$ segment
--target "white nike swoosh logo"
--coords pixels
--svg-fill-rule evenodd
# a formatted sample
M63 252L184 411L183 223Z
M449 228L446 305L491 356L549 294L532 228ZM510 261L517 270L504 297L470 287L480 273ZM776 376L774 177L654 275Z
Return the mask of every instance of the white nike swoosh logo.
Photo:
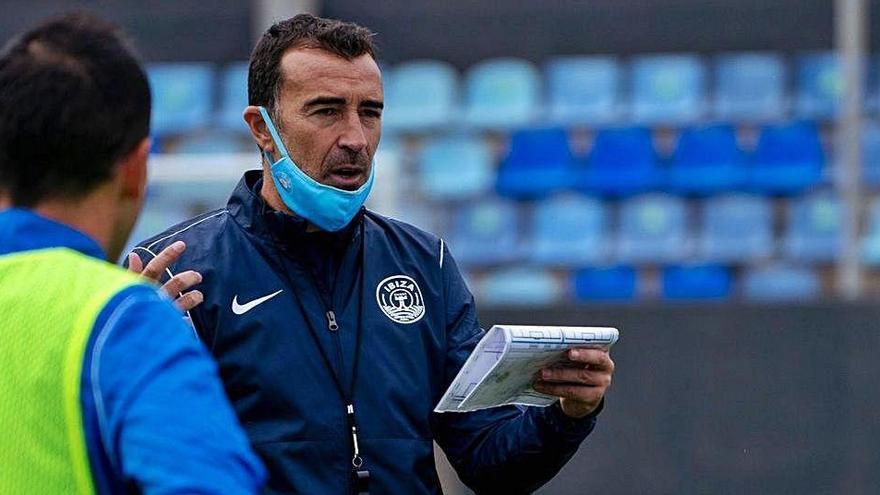
M283 289L251 301L244 304L239 304L237 300L237 295L233 298L232 305L232 311L237 315L241 315L249 311L255 307L283 292Z

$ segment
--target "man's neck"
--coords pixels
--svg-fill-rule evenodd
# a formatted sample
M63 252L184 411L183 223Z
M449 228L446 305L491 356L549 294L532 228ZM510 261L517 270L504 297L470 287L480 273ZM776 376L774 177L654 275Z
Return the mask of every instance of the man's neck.
M58 199L42 202L32 208L34 212L42 216L66 225L83 233L92 239L107 253L110 246L114 222L115 208L101 195L94 194L85 198L81 198L76 200Z

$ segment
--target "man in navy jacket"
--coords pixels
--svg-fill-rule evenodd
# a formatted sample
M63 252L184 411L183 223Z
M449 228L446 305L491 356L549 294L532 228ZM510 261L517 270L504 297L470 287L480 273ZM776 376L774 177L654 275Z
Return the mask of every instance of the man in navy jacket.
M550 480L573 455L584 438L593 430L614 365L606 351L582 349L570 353L571 366L543 370L535 383L537 390L561 397L559 404L545 408L504 407L469 413L433 413L433 408L483 334L478 324L473 299L444 241L433 235L362 208L373 180L372 159L380 138L383 92L369 31L353 24L302 15L275 24L265 33L252 54L249 73L249 104L243 115L264 158L262 171L246 172L225 208L191 219L137 245L128 262L139 267L179 240L185 242L188 250L168 266L167 275L190 269L201 273L204 302L190 312L194 327L219 364L223 383L250 440L270 471L269 491L280 493L440 493L440 486L434 465L433 442L437 441L464 482L480 493L528 493Z

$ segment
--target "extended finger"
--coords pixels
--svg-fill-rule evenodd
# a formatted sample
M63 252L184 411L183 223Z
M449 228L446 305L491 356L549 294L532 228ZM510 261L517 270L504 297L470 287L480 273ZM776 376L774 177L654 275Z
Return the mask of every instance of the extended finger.
M580 384L592 386L608 387L611 383L611 375L608 371L602 370L596 370L580 367L555 367L541 370L538 375L538 378L543 381L561 383Z
M130 252L128 255L128 270L134 273L138 274L142 273L143 269L143 263L139 256L134 252Z
M611 359L607 350L601 349L578 348L569 350L568 356L569 360L574 363L579 363L588 366L592 369L613 372L614 368L614 363Z
M141 273L145 277L157 281L165 274L167 269L176 261L185 250L187 245L182 241L176 241L164 249L148 263Z
M197 290L188 292L175 300L175 303L179 309L185 312L191 310L203 302L204 298L203 294Z
M173 299L193 286L201 283L202 277L200 273L195 271L190 270L176 275L163 285L161 289L166 294Z
M542 381L538 381L532 387L537 391L549 395L567 399L591 403L598 403L604 395L605 389L601 387L595 387L579 385L565 384L556 384Z

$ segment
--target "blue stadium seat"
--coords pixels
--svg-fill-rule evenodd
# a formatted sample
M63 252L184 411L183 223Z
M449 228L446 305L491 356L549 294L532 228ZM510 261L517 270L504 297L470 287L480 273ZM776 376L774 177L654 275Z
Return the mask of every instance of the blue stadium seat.
M871 122L864 125L862 130L863 150L863 170L865 182L874 187L880 186L880 123L876 122Z
M880 265L880 198L875 197L871 202L867 212L866 226L865 233L862 240L862 257L865 263L875 267Z
M681 134L669 168L668 185L672 191L685 194L715 194L739 189L746 183L748 172L743 154L739 148L734 127L727 125L716 125L707 127L686 129Z
M573 281L575 297L578 301L589 302L631 301L637 298L637 274L635 268L628 266L615 266L617 267L588 268L577 271L573 275Z
M786 107L786 74L784 61L780 55L754 52L722 55L716 60L715 71L716 90L714 100L714 113L717 118L730 121L760 121L780 119L784 116Z
M255 146L249 135L227 131L208 131L184 135L164 151L169 153L196 154L246 153L255 151Z
M832 262L840 256L842 248L841 241L841 233L843 217L843 207L838 197L828 193L821 193L793 199L789 205L784 243L785 251L788 258L796 262L815 263Z
M517 209L513 203L500 200L487 200L464 207L457 212L449 243L459 262L464 265L490 265L511 262L520 258L521 250L519 242L520 223L517 214Z
M662 298L668 300L722 300L728 298L731 292L731 275L729 269L718 265L699 265L697 266L676 266L663 268L661 279L661 290Z
M383 127L392 131L399 130L421 131L446 126L456 115L458 104L458 74L451 65L441 61L421 60L400 65L386 73L385 86L385 110L383 114Z
M513 128L526 125L532 122L537 115L540 95L540 73L532 64L524 60L504 58L485 61L471 68L466 75L466 99L465 122L473 126L484 128Z
M632 117L636 122L653 124L658 123L680 123L694 121L703 115L706 104L706 70L700 57L688 55L654 55L635 58L632 63Z
M842 66L839 58L834 52L821 52L804 55L797 59L797 69L795 111L801 118L830 118L835 116L840 107L843 94L843 87Z
M825 159L818 131L814 123L807 122L796 122L796 123L764 127L761 132L756 149L751 158L750 188L756 192L768 194L794 194L821 183Z
M810 300L818 298L821 294L821 282L817 274L809 268L795 267L784 264L776 264L762 267L750 268L743 273L741 285L743 298L748 300L766 302L789 302Z
M534 129L517 131L512 134L508 153L502 162L498 173L497 190L500 195L522 199L541 198L573 186L575 178L575 169L567 135L564 129L558 128Z
M601 201L591 198L573 195L565 195L545 200L537 204L533 212L531 225L532 229L531 243L528 249L529 256L533 262L549 266L580 267L605 261L609 253L609 215Z
M646 263L662 263L675 262L685 259L689 254L686 206L684 201L676 197L657 193L628 199L621 204L620 223L617 244L617 259L622 262L635 264Z
M221 74L221 100L220 107L216 116L216 121L219 127L248 134L249 130L242 116L244 110L248 105L248 62L237 62L226 67Z
M548 88L550 120L561 125L586 124L599 124L611 122L617 119L620 113L620 103L621 71L618 61L612 57L565 57L552 60L547 66L546 73Z
M530 268L508 268L488 273L477 283L477 295L479 303L497 306L546 306L561 302L562 292L559 282L552 274L546 271Z
M211 116L215 73L212 65L198 63L169 63L148 65L147 74L150 82L152 98L152 129L155 134L162 135L188 132L208 124Z
M496 181L492 153L488 145L478 136L459 135L432 138L425 145L421 153L418 164L420 189L426 197L436 200L459 200L475 197L491 189Z
M707 199L703 206L700 232L698 240L698 250L700 259L713 262L732 263L756 262L772 256L774 248L773 223L773 208L770 201L764 197L737 194L718 196Z
M578 174L577 187L584 192L615 196L635 194L655 189L663 182L650 131L644 128L603 129L597 133L586 167Z

